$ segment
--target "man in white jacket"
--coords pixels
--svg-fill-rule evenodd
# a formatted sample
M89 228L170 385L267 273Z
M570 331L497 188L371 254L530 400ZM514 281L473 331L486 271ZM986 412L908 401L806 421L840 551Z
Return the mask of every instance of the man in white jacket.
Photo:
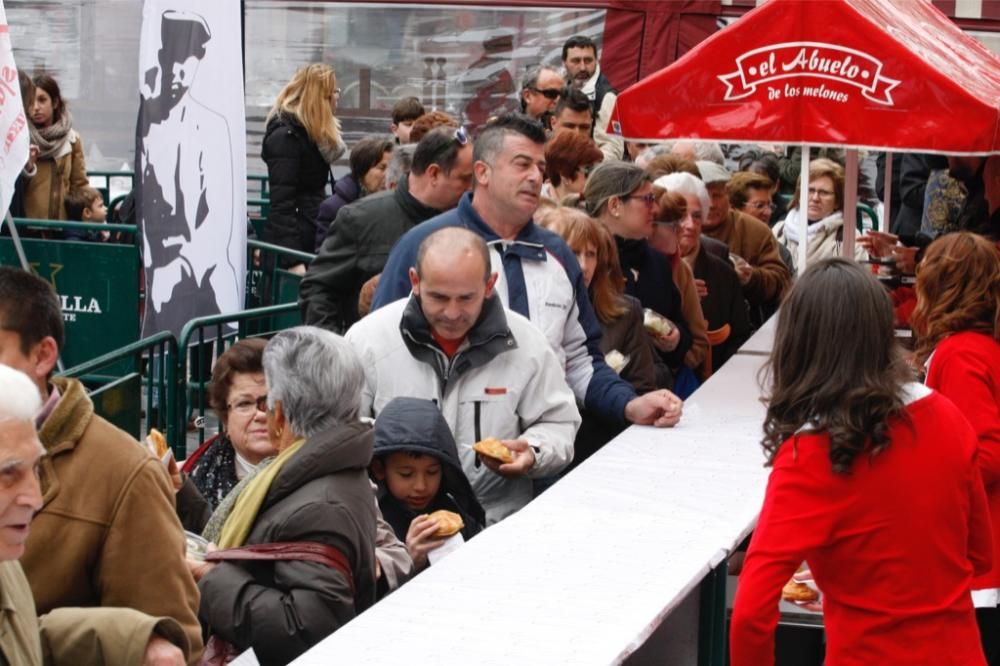
M409 271L413 294L377 310L353 326L345 336L358 353L367 372L361 412L375 417L392 398L406 396L433 400L439 406L458 443L462 466L486 512L487 524L495 523L526 505L533 497L532 479L555 476L572 461L574 436L581 422L573 394L566 382L564 370L543 333L522 316L505 309L492 290L498 275L491 272L488 247L479 235L460 227L445 227L429 235L419 247L415 266ZM505 465L476 455L470 445L489 436L500 440L512 451L513 461Z

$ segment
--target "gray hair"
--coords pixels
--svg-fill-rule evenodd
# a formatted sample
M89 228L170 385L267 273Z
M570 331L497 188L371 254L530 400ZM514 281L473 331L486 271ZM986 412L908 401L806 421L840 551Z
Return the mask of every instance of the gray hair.
M280 399L291 431L297 435L308 438L332 427L358 419L364 378L363 369L354 351L344 338L329 331L311 326L300 326L280 332L269 341L263 355L263 367L268 390L268 406L272 407Z
M0 365L0 420L12 420L33 421L37 413L41 410L42 404L38 388L27 375L20 371L4 365Z
M672 140L661 142L642 151L636 159L635 162L644 168L656 157L660 155L672 153L675 146L679 144L690 144L696 157L695 161L700 160L711 161L721 165L725 165L725 157L719 144L715 142L703 141L689 141Z
M416 148L416 144L408 144L397 146L392 153L389 164L386 170L385 178L388 189L392 189L400 182L407 177L410 171L414 152Z
M645 182L650 182L650 177L642 168L630 163L619 161L601 163L590 175L586 183L584 193L584 199L588 214L597 218L612 197L622 198L639 188Z
M669 154L674 143L673 141L669 141L650 146L643 150L635 159L635 163L642 168L646 168L651 161L657 157L664 154Z
M701 141L696 141L693 145L697 160L701 160L714 162L725 167L725 156L720 146L717 142Z
M554 66L546 65L537 65L528 69L522 78L521 90L533 88L537 86L538 80L541 74L546 71L551 71L557 74L561 77L562 73L561 69Z
M706 186L703 181L687 172L676 172L660 177L654 182L655 186L663 188L670 192L676 193L686 196L693 196L698 199L702 207L702 221L706 218L710 205L710 201Z

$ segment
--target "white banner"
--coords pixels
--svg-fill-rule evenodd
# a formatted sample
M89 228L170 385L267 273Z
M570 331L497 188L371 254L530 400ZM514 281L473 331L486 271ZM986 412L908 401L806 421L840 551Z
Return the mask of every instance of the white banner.
M143 337L167 330L178 336L184 324L195 317L241 311L244 300L246 252L246 145L239 0L221 0L209 3L198 0L146 0L143 9L139 70L140 107L136 133L136 201L143 246L146 293Z
M10 39L10 33L2 0L0 0L0 136L3 140L0 144L0 219L7 210L14 192L15 183L28 159L29 135L15 62Z

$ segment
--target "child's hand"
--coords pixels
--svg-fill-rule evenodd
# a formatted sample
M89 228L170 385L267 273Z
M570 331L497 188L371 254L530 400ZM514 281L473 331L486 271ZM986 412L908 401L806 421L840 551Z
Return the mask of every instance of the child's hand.
M405 543L407 550L417 569L421 569L427 566L427 553L439 547L444 543L444 539L436 538L435 535L439 527L437 521L424 514L413 519L408 530Z

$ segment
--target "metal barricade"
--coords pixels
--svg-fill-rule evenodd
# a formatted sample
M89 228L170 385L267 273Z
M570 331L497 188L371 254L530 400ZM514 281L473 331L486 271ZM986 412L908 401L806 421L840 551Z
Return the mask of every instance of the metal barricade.
M176 372L179 384L177 392L177 410L174 414L173 432L180 433L183 437L190 427L196 431L199 445L206 439L205 432L208 428L206 419L208 386L212 367L219 356L237 340L252 337L268 337L279 331L301 322L298 305L293 302L224 315L216 315L198 318L187 323L182 330L178 348Z
M146 431L154 426L164 432L179 459L184 458L183 431L177 431L174 414L178 407L177 400L178 389L175 359L178 357L176 340L170 332L162 332L62 371L62 376L79 378L88 389L97 414L139 439L143 438L142 425L144 420ZM121 373L122 366L127 367L127 372Z

